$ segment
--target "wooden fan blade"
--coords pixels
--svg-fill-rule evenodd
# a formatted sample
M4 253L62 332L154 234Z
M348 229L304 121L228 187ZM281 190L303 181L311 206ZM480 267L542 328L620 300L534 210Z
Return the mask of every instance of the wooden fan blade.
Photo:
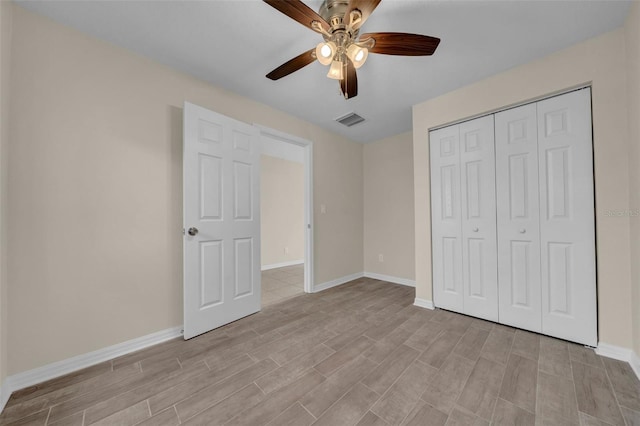
M358 92L357 75L356 70L351 60L347 58L347 62L345 66L343 71L344 77L340 82L341 91L346 99L349 99L357 96Z
M368 18L375 9L379 4L382 0L350 0L349 5L345 14L343 20L347 25L349 22L349 16L351 11L355 9L360 10L362 17L360 21L352 26L355 29L359 28Z
M284 14L305 26L313 30L312 25L312 21L318 21L322 28L326 31L330 30L330 26L323 18L310 8L299 0L265 0L263 1Z
M315 48L314 48L299 55L283 64L272 71L265 76L272 80L277 80L290 74L302 68L316 60L315 53Z
M380 32L376 33L368 33L361 35L359 41L363 42L372 37L375 41L375 45L369 49L370 53L386 54L391 55L414 56L432 55L440 42L439 38L416 34L388 32Z

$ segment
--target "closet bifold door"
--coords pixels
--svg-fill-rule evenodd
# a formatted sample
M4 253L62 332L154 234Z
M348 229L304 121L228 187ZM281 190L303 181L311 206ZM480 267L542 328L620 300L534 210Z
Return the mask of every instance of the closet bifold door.
M498 321L497 257L496 236L495 156L494 149L494 115L489 115L460 124L460 167L461 177L462 239L463 313L493 321Z
M431 194L432 238L432 262L433 294L435 306L463 313L462 241L460 196L460 163L459 140L459 126L456 125L430 132L429 136L430 150Z
M499 314L501 323L537 332L542 332L540 261L539 195L538 186L538 146L536 104L529 104L495 114L496 146L496 173L498 245Z
M540 202L542 313L542 333L593 346L597 346L597 318L596 297L593 163L590 89L585 89L537 102Z

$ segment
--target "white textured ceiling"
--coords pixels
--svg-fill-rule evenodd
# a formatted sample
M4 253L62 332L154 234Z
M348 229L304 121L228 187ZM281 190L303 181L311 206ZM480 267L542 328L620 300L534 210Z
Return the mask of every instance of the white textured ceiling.
M430 35L443 39L432 57L404 57L372 54L358 73L359 95L347 101L340 96L338 83L325 77L327 69L316 62L276 82L266 79L264 75L284 62L313 47L321 40L320 36L258 0L158 1L18 1L21 6L84 32L126 48L221 87L264 103L357 141L368 142L411 130L411 106L499 72L530 61L623 25L630 1L600 0L549 1L537 0L471 1L451 0L441 1L383 0L360 32L398 31ZM352 111L366 118L365 122L348 129L333 119ZM322 2L314 0L305 2L316 11Z

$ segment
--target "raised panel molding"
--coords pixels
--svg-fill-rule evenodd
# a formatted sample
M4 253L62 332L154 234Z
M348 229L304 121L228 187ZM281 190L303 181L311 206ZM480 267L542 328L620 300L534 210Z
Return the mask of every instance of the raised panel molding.
M568 219L571 217L570 210L571 203L570 199L571 195L571 189L569 183L570 169L569 152L570 148L565 147L550 149L546 151L547 189L547 201L548 211L547 216L549 220L554 219Z
M223 203L222 198L222 159L218 157L200 153L199 156L199 174L200 192L199 196L200 202L200 212L201 220L222 220Z
M531 287L529 274L531 262L530 253L530 242L526 241L511 241L511 254L510 258L511 270L511 294L512 298L511 303L513 307L520 307L531 308L530 297Z
M234 218L237 219L252 220L252 199L253 195L252 182L252 165L241 162L235 161L233 162L234 184Z
M554 314L572 315L572 299L571 290L574 284L572 280L571 272L572 268L572 245L568 243L560 243L550 242L548 245L548 262L549 268L548 289L549 299L548 303L549 309L549 313Z
M253 272L254 268L253 249L253 238L238 238L234 240L235 287L234 285L235 291L234 298L237 298L248 295L253 294Z
M561 134L566 134L568 131L568 109L562 109L555 111L549 112L545 114L545 134L547 137L554 136Z
M529 209L528 202L529 197L528 188L529 183L527 179L528 173L528 153L523 153L509 156L509 177L508 175L510 194L510 215L511 219L524 219L528 218L528 213Z
M200 309L207 308L217 305L222 302L224 298L223 278L224 274L223 249L223 241L219 240L215 241L200 241L201 266L200 279Z
M219 124L204 120L205 119L199 119L198 124L198 137L200 142L205 143L211 143L218 144L222 141L223 129Z
M251 153L252 149L251 139L251 135L235 130L233 132L233 148L236 150L243 151Z

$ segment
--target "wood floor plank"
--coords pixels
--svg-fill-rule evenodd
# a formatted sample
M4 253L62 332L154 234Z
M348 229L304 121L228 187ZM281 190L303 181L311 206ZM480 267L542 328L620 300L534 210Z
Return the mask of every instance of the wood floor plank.
M171 407L153 416L146 420L135 425L137 426L176 426L181 423L174 408Z
M421 352L427 349L432 344L445 328L443 324L437 322L429 321L417 330L405 341L405 344Z
M138 402L165 391L183 382L196 377L200 377L208 373L209 371L205 364L202 362L165 375L159 374L155 379L133 389L93 405L85 410L85 424L90 424L127 408Z
M152 414L158 413L175 404L187 399L195 393L199 391L223 380L255 365L255 362L246 354L237 358L228 360L225 364L218 364L216 370L207 371L185 378L179 382L156 392L148 398Z
M576 391L577 401L579 410L594 417L609 423L618 425L624 423L621 411L616 401L613 390L610 385L605 370L600 368L578 362L572 362L573 375Z
M573 380L539 371L538 376L536 415L547 420L548 422L558 424L566 423L575 424L579 424L578 410L574 385Z
M57 421L47 421L47 426L83 426L84 422L84 412L82 411L77 413L70 416L65 417Z
M178 415L181 420L186 420L210 407L253 382L263 375L277 368L277 364L271 360L267 359L259 362L239 372L220 382L213 384L194 393L188 398L180 402L175 405ZM153 401L150 400L152 413L154 409Z
M1 424L9 426L40 426L45 425L50 409L45 409L31 414L27 416L12 422L2 422ZM82 417L80 417L80 421L82 421ZM82 425L82 423L79 424Z
M404 371L418 356L419 352L405 345L400 345L390 356L363 379L362 383L381 395L389 388Z
M329 426L342 425L347 426L357 424L360 419L364 416L379 397L379 394L362 384L358 383L334 404L324 412L315 424L317 426Z
M310 413L316 417L320 417L324 411L332 405L353 386L370 372L376 366L373 362L365 358L361 357L353 360L343 367L337 373L332 375L324 382L300 400L302 404Z
M320 363L315 366L316 370L326 376L331 374L347 363L355 359L370 347L375 342L365 336L360 336L354 341L328 357Z
M369 410L358 423L357 426L388 426L388 423L370 411Z
M471 412L487 420L491 420L491 415L500 390L501 384L505 369L505 366L483 358L479 358L463 390L458 399L457 403Z
M106 361L84 369L32 386L13 392L5 407L10 407L16 403L21 403L25 401L69 386L112 371L112 366L111 361Z
M521 426L534 426L536 418L534 414L519 407L501 398L497 399L493 416L492 425L501 426L512 426L516 425Z
M131 426L141 422L151 417L148 405L145 400L115 413L96 422L87 421L85 420L85 425L104 426L112 426L116 425L121 426Z
M419 358L419 360L435 368L440 368L445 361L449 356L461 338L463 334L462 332L455 330L444 330L422 354Z
M452 410L447 421L446 426L488 426L489 422L476 416L472 414L468 413L456 408Z
M250 426L267 423L277 417L285 410L299 399L326 380L324 377L314 370L310 370L289 386L280 389L273 392L255 406L243 411L235 417L228 422L234 425L245 425Z
M609 378L611 382L617 400L620 405L636 411L640 411L640 381L635 375L631 367L628 363L608 358L602 358Z
M480 353L489 334L489 331L474 327L469 327L456 346L453 351L454 354L476 361L480 355Z
M335 352L332 349L322 344L311 348L310 352L302 355L292 360L271 372L256 380L256 383L263 392L267 394L281 387L293 382L310 368L319 363Z
M623 406L622 408L621 406L622 413L627 425L632 426L636 426L640 425L640 411L636 411Z
M448 420L448 415L436 409L427 403L419 401L411 412L407 415L406 419L402 423L403 426L422 426L426 425L439 426L444 426Z
M363 353L363 356L378 364L384 361L397 347L405 342L411 335L411 331L400 328L375 343Z
M268 423L268 426L308 426L315 422L316 419L297 402L290 407L272 421Z
M500 397L532 413L535 413L536 401L536 392L538 372L537 361L511 353L504 375L500 392Z
M540 336L540 343L539 369L544 372L572 379L571 366L569 355L569 347L567 342L545 336Z
M540 335L538 334L523 330L516 330L511 353L519 356L537 361L539 357L540 347Z
M587 348L583 346L573 343L568 343L569 349L570 359L584 364L600 368L604 368L604 365L602 361L602 357L598 356L592 348Z
M421 397L425 401L439 410L447 413L451 410L463 389L475 365L473 361L461 357L456 355L451 355L445 362L434 377L429 381Z
M378 401L371 410L375 414L390 424L395 425L401 423L411 411L421 395L430 379L435 375L436 371L434 368L420 362L414 362L402 375L398 380Z
M499 327L494 327L490 332L480 352L480 356L491 361L506 365L511 349L515 335L515 333L505 330Z
M194 426L201 425L207 425L211 426L224 424L243 410L253 407L264 399L265 395L254 383L252 383L196 415L185 421L182 424Z

